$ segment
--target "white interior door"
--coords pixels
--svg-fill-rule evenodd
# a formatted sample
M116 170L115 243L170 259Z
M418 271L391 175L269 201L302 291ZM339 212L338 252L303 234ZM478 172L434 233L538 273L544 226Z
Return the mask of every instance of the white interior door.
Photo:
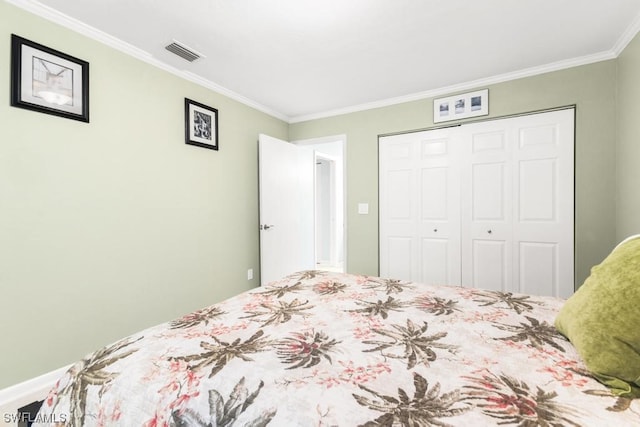
M314 166L312 157L303 156L296 145L262 134L259 137L259 196L260 218L260 276L262 285L297 271L313 268L314 239L313 218L313 198L305 197L306 194L313 194L313 182Z

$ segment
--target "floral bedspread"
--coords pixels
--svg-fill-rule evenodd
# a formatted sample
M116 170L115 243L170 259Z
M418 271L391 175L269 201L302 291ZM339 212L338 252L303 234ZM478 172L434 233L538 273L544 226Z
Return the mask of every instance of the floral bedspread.
M58 382L45 401L39 419L76 426L267 426L449 426L517 425L522 426L627 426L640 424L640 401L615 397L589 375L572 345L554 329L553 322L562 300L458 287L434 286L370 277L307 270L139 333L98 350L73 366Z

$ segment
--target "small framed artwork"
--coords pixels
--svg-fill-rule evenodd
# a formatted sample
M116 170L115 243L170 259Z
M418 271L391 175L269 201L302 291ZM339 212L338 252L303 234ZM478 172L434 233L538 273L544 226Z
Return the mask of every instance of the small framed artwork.
M489 115L489 108L488 89L476 91L434 100L434 123L435 123L485 115Z
M192 100L185 98L185 140L186 144L194 145L215 150L219 150L218 135L218 110Z
M89 123L89 63L64 53L12 34L11 61L11 105L17 107Z

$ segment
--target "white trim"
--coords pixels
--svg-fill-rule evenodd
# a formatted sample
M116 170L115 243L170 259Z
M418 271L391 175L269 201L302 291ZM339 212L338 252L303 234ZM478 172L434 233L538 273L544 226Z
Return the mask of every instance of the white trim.
M302 146L309 145L318 145L327 143L340 142L342 146L342 160L343 188L343 236L342 255L343 271L348 272L348 216L348 181L347 158L347 134L338 134L340 135L335 135L297 140L291 141L291 143Z
M617 58L619 56L640 30L640 14L638 14L634 20L620 37L614 46L613 45L612 51Z
M399 97L385 99L328 111L292 117L289 119L289 123L295 123L341 115L383 107L455 93L490 85L561 70L617 58L613 51L607 51L591 55L560 61L545 65L530 68L458 84Z
M257 110L288 123L290 119L288 116L258 103L252 100L223 87L209 80L199 76L191 72L174 69L163 63L157 67L163 68L172 73L187 80L216 92Z
M640 30L640 13L633 21L610 50L586 56L565 60L476 80L398 97L391 98L315 113L290 117L254 101L204 78L187 71L179 70L154 58L151 54L132 45L55 10L35 0L5 0L6 2L70 29L180 77L214 91L290 124L347 114L371 109L384 107L469 90L488 85L504 82L617 58L628 44Z
M37 1L31 0L4 0L8 3L25 10L31 13L88 37L121 51L129 55L145 61L152 59L152 55L147 52L121 40L58 11Z
M283 121L288 122L289 117L285 115L234 92L211 81L198 76L190 72L175 68L155 58L149 53L130 44L58 11L35 0L4 0L8 3L81 34L163 70L189 81L202 86Z
M42 375L0 390L0 426L12 426L18 424L10 424L5 421L5 414L12 413L16 413L18 409L36 401L43 400L59 378L72 366L68 365Z
M325 137L308 138L299 140L294 140L290 143L301 145L315 145L335 142L340 141L345 145L347 140L347 134L338 134L340 135L323 136ZM343 152L344 150L344 145L343 146Z

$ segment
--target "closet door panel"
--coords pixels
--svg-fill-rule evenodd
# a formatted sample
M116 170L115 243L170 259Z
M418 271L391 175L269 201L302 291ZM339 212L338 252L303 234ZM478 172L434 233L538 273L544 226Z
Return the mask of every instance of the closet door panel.
M457 164L459 157L454 153L460 148L453 145L449 129L435 131L421 132L380 138L379 146L380 160L380 275L429 283L442 283L453 284L460 283L459 224L459 172Z
M514 192L514 280L518 285L519 292L541 295L551 295L567 298L574 292L574 139L573 110L562 110L514 119L515 140L513 158L516 188Z
M419 229L418 233L421 240L421 253L418 280L425 283L440 284L460 284L460 252L459 179L459 145L452 137L453 131L447 129L420 133L418 140L420 155L420 178L418 194L420 200Z
M384 276L404 280L413 280L413 275L414 265L413 261L415 254L415 239L409 237L395 236L391 236L387 239L388 257L388 270Z
M391 221L412 221L413 212L412 211L412 198L408 190L413 189L413 171L410 169L400 169L398 170L391 170L387 172L386 186L386 190L388 194L386 205L388 216Z
M558 217L558 202L557 198L559 191L557 173L557 159L551 158L546 159L526 160L520 161L518 182L519 210L518 220L523 223L556 222Z
M380 255L380 275L384 277L391 277L404 280L412 280L419 262L418 244L416 223L418 209L414 194L417 190L415 159L417 152L413 143L405 137L390 142L379 146L380 159L379 200L381 212L379 235Z
M459 272L459 265L451 265L458 260L450 260L449 252L453 244L455 248L456 243L450 244L451 235L457 236L457 232L451 233L449 213L451 201L449 177L450 173L448 165L438 162L438 166L426 167L421 168L420 195L420 213L419 234L421 241L421 251L418 281L425 283L438 284L451 284L454 279L450 271L451 267Z
M508 244L505 240L492 239L494 240L473 239L472 244L472 278L471 287L498 291L506 291L508 282L510 260L508 258L509 251Z
M462 282L464 286L504 291L509 291L512 283L509 279L512 272L512 249L510 243L512 239L512 169L510 161L510 133L508 128L498 120L470 125L464 133L467 140L464 145L468 148L463 157L463 177L461 191L462 200L469 204L463 207L461 215L462 274Z
M558 291L559 271L558 244L552 243L526 242L521 241L519 244L519 273L520 291L524 293L540 295L556 295Z
M449 216L448 207L448 203L450 187L448 176L448 166L436 166L434 167L426 167L422 169L420 186L421 198L421 221L447 222Z
M505 204L507 197L506 193L507 189L506 180L507 169L504 161L499 163L480 163L472 165L471 178L471 183L472 217L474 222L485 221L491 221L504 222L506 218L506 208Z
M459 264L451 265L451 261L449 256L450 246L450 241L446 238L423 238L421 241L421 252L420 275L418 280L422 283L448 285L452 285L450 269L459 269Z

